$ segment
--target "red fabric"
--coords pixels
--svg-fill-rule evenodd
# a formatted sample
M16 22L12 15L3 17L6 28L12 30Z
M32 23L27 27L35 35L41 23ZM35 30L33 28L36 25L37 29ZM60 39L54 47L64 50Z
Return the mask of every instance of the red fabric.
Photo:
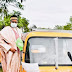
M13 30L15 34L16 40L19 38L19 34L12 28L12 30ZM20 51L18 47L17 48L18 53L20 53Z
M19 35L12 27L13 32L14 31L16 39L20 38L19 37Z

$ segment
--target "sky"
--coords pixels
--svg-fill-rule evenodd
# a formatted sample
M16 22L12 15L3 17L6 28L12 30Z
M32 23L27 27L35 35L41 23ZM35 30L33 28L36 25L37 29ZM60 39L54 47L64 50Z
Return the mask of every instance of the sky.
M30 24L29 25L30 28L32 25L36 25L37 27L48 28L52 28L56 25L66 25L69 21L70 16L72 16L72 0L26 0L26 2L24 2L25 7L24 8L24 12L22 9L22 11L18 9L12 8L9 7L10 11L14 9L18 11L18 10L21 11L23 17L27 18L28 19Z

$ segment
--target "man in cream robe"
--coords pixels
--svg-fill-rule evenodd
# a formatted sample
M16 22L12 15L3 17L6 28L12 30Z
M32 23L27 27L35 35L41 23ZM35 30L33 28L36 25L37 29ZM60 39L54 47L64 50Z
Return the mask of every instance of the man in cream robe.
M16 39L20 37L21 39L21 33L22 33L20 29L16 27L18 26L16 25L18 21L16 16L14 14L11 18L10 24L11 22L11 26L12 27L8 26L4 28L0 31L0 48L1 56L1 60L3 72L21 72L19 71L20 67L20 52L18 47L17 49L16 43ZM14 24L15 24L15 25L14 26Z

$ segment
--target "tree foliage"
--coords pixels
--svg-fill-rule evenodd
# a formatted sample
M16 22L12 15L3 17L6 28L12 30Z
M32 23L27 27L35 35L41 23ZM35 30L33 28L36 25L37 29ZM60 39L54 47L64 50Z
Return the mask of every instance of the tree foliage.
M9 14L6 16L4 16L4 20L2 21L0 21L0 31L3 27L8 26L10 26L10 17L14 14L16 14L18 17L18 27L22 29L23 32L29 32L29 27L28 29L29 22L26 18L22 17L19 15L18 14L20 13L15 11L14 13L10 14Z
M29 21L25 18L23 17L22 19L19 15L18 20L19 20L18 23L18 27L23 29L22 30L22 31L27 32L29 32L29 27L28 29Z
M27 19L23 17L19 16L22 14L18 11L13 10L13 13L9 14L7 13L9 12L8 9L8 5L11 5L18 8L23 10L24 9L24 5L23 5L20 3L23 2L23 0L21 0L21 2L17 1L19 0L2 0L0 3L0 13L1 15L4 19L0 21L0 31L3 27L8 26L10 26L10 17L13 15L17 15L18 17L18 27L22 29L23 32L28 32L29 30L28 25L29 23Z
M54 29L61 30L72 30L72 15L69 20L70 20L69 24L68 22L67 25L62 26L58 25L55 26Z
M64 30L72 30L72 24L68 23L68 24L64 26Z
M24 10L24 5L23 5L20 3L24 0L20 0L22 1L20 2L17 0L0 0L0 13L3 18L5 17L3 16L7 16L9 9L8 11L8 6L13 6L20 9Z
M38 26L34 25L30 28L38 28L36 27Z
M72 30L72 16L70 17L70 21L71 22L67 23L68 24L64 26L64 30Z
M63 30L63 26L57 25L54 27L54 29L59 30Z

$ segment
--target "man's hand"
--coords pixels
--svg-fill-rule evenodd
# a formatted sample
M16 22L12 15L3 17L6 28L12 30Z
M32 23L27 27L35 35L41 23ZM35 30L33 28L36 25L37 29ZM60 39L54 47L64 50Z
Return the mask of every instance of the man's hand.
M16 50L12 48L10 48L10 52L11 50L14 54Z

